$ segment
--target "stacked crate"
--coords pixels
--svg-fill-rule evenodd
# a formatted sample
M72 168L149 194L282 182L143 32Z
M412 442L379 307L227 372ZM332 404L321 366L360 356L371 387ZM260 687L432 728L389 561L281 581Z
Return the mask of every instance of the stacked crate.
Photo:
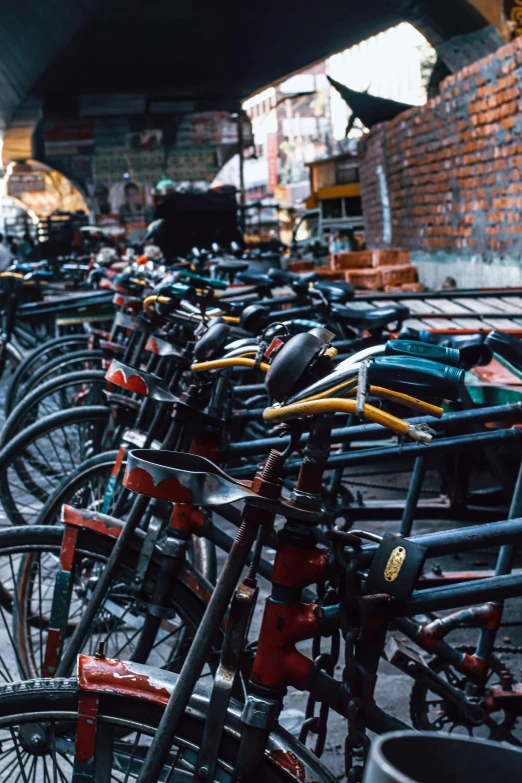
M329 257L329 270L336 272L344 271L344 279L355 288L390 291L403 290L409 291L423 290L418 282L417 269L411 264L410 251L402 249L380 249L363 251L338 253Z
M422 285L418 282L417 269L411 264L410 251L403 249L381 249L364 251L344 252L329 256L327 267L315 267L313 261L294 261L289 264L290 271L299 272L317 272L326 279L333 280L346 280L355 288L375 290L383 290L387 292L410 291L419 291L423 289Z

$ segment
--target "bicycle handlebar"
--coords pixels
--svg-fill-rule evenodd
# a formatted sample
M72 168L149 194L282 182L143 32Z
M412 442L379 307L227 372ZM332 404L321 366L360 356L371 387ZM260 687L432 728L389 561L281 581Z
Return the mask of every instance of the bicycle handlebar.
M196 363L191 366L191 370L194 372L205 372L220 369L229 369L235 367L241 367L256 368L256 360L243 357L231 357L205 362ZM264 372L268 372L269 366L267 363L261 362L258 366Z
M425 359L439 363L461 368L461 358L458 350L437 345L417 341L400 339L388 341L385 346L385 355L390 356L408 356Z
M334 413L341 413L357 414L357 401L338 398L331 398L322 400L295 403L285 406L267 408L262 415L265 420L276 423L312 416ZM379 409L369 404L363 404L363 415L367 420L384 426L399 435L406 436L421 443L429 443L433 437L430 433Z
M372 361L368 368L368 378L373 384L392 388L396 391L401 391L408 393L413 391L416 395L434 397L439 397L458 401L464 379L465 371L454 367L440 364L425 358L421 358L394 356L383 356Z
M179 272L181 278L189 281L187 285L192 281L214 289L226 290L228 286L226 281L219 280L212 278L208 278L189 271L183 270Z

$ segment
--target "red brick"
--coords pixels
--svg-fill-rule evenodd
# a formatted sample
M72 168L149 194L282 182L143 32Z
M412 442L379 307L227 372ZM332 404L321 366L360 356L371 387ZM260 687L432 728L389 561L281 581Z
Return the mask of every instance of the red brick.
M356 288L375 289L381 288L383 284L382 279L382 268L376 268L372 269L366 269L350 270L345 272L345 280Z
M411 254L409 250L405 249L391 248L393 249L384 249L374 250L372 261L374 267L405 265L410 265L410 258Z
M339 253L334 256L330 256L331 261L329 266L333 269L341 270L350 269L368 268L373 266L373 256L372 251L358 251L354 252L345 252Z
M314 261L300 260L290 261L288 265L289 271L296 272L302 272L306 271L313 270L314 266Z

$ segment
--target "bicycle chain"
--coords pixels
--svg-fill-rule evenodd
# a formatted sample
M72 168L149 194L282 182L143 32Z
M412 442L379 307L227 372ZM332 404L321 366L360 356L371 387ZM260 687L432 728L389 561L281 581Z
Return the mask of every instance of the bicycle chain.
M368 673L355 659L355 643L360 629L350 626L350 618L354 617L358 562L354 557L346 566L343 577L343 599L341 603L341 626L343 633L345 645L345 663L342 678L348 729L344 747L345 755L345 772L348 783L360 783L369 749L370 741L366 733L363 715L365 696L369 691L364 685L364 681ZM354 697L350 685L356 681L360 686L361 697Z
M368 489L388 489L394 492L407 492L409 488L409 485L404 487L392 486L389 484L377 484L371 481L355 481L347 479L343 481L343 486L365 487ZM422 495L440 495L440 491L436 489L422 489ZM390 476L395 474L389 473ZM388 475L387 473L382 475Z
M355 480L349 480L343 481L343 485L348 486L358 486L370 489L381 490L387 490L401 492L407 492L410 486L393 486L386 484L379 484L371 482L353 481ZM440 496L440 492L436 490L423 489L421 494L428 494L436 496Z
M305 718L300 730L299 741L305 745L309 733L317 736L314 748L310 748L317 757L321 757L325 747L327 732L327 725L329 713L329 708L325 703L321 703L319 710L319 715L314 715L317 702L310 694L307 702ZM312 657L315 665L326 672L329 676L333 676L339 658L340 648L340 634L338 630L332 633L331 640L330 653L321 653L321 636L314 637L312 644ZM318 586L318 604L324 607L334 605L339 602L338 591L329 581Z
M495 646L493 652L503 654L522 655L522 646L517 647L511 646Z

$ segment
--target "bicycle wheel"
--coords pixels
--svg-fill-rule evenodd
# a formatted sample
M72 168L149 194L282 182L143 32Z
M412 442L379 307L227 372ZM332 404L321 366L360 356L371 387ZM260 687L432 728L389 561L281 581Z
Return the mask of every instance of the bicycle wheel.
M55 590L61 590L56 578L61 572L60 555L65 527L61 525L53 527L30 526L0 530L0 638L2 642L0 657L0 681L42 676L51 610ZM155 552L143 581L138 587L134 580L139 559L142 536L138 533L124 553L118 572L83 644L83 652L93 655L100 640L105 640L108 656L131 658L138 643L146 614L146 605L151 600L158 571L160 554ZM212 587L187 563L173 576L167 601L168 611L151 645L149 662L178 672L206 607L205 590L210 594ZM78 533L72 577L72 591L66 602L66 627L64 643L66 647L115 542L113 538L82 529ZM216 638L204 676L215 668L221 644L220 633Z
M3 346L3 351L1 351L0 360L0 378L2 378L6 368L12 376L15 373L20 364L23 360L23 355L17 346L12 342L7 341Z
M10 383L6 398L6 416L9 415L17 400L19 387L24 384L33 374L38 366L42 366L60 354L87 347L89 335L70 335L56 338L47 342L33 350L19 365Z
M79 689L76 679L35 680L0 687L0 774L4 780L72 782L73 766L77 726ZM99 783L130 783L137 780L146 752L163 712L163 706L132 698L108 693L99 693L98 734L104 741L97 744L94 759L94 779ZM333 774L297 740L280 728L271 733L266 753L258 771L258 779L266 783L312 780L322 783L337 783ZM195 691L178 726L160 780L178 783L193 780L209 699L208 690L200 685ZM233 701L226 716L215 773L209 780L224 783L231 780L241 734L241 707ZM143 666L139 673L153 678L154 670ZM170 674L169 688L175 683L176 675Z
M119 497L119 493L123 489L121 481L125 464L120 469L120 481L115 482L109 499L107 499L107 491L115 463L119 452L115 450L96 455L82 462L78 467L62 480L50 495L39 513L36 525L52 525L60 523L62 506L66 504L81 508L104 513L112 514ZM129 502L121 515L123 519L135 496L131 493Z
M61 411L46 417L23 431L0 451L0 499L7 516L13 524L34 524L42 507L58 484L89 456L102 452L121 439L120 428L113 429L110 425L110 413L107 407L89 406L84 408Z
M84 350L74 352L66 356L58 356L43 366L38 368L28 380L24 384L19 387L17 401L21 401L33 390L50 379L75 371L81 371L89 369L93 369L97 370L102 369L102 352L99 350Z
M64 375L50 380L34 389L16 405L4 423L0 438L0 448L10 441L21 431L46 416L64 409L73 408L90 405L102 405L105 400L103 391L106 386L105 371L101 370L85 370Z

